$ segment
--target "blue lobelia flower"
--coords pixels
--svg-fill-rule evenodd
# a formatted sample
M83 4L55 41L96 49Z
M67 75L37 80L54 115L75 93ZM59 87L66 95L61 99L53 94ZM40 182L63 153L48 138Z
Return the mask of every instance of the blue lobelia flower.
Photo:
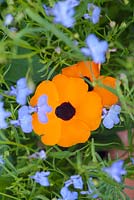
M89 195L93 198L95 199L98 198L97 190L92 180L92 177L90 177L88 181L87 187L88 185L88 190L86 191L81 191L80 193L83 195Z
M74 27L73 26L75 22L74 16L75 12L74 7L75 6L79 4L77 2L79 1L72 2L74 1L71 0L67 0L63 1L59 1L56 3L55 4L51 11L52 11L52 15L54 16L54 21L55 23L59 23L68 28L70 27Z
M110 109L109 110L108 112L104 107L103 112L103 116L102 114L103 122L104 127L107 127L105 128L110 129L114 127L114 125L118 124L120 122L119 115L121 111L121 107L118 105L112 105Z
M16 88L13 86L11 86L11 92L10 90L9 95L16 96L16 100L18 104L19 103L21 105L25 105L27 100L27 96L28 96L33 93L33 90L28 87L26 78L22 78L17 81L17 85Z
M24 133L28 133L32 132L32 117L30 113L29 112L29 107L27 106L22 106L18 111L18 120L12 120L11 119L10 124L17 126L20 126Z
M80 4L80 0L67 0L71 7L75 7L79 5Z
M62 197L63 198L58 200L77 200L78 198L78 193L74 191L71 191L67 188L69 187L64 186L61 190L60 193Z
M6 121L6 117L7 118L11 116L11 114L12 113L5 111L4 107L4 103L2 102L0 102L0 129L5 129L9 126L8 125Z
M30 155L29 158L32 158L45 160L46 158L46 152L43 150L38 151L40 152L36 152Z
M35 182L40 184L42 186L47 186L45 187L50 186L49 179L48 181L48 177L50 173L49 171L46 172L42 171L40 172L36 172L36 174L35 175L30 177L30 178L35 180Z
M125 175L127 173L125 169L123 167L124 161L123 160L119 160L115 162L109 167L104 167L102 170L105 172L117 182L120 183L122 180L122 175Z
M6 26L10 25L12 22L14 18L13 18L12 14L8 14L5 16L4 25Z
M79 175L74 175L70 177L70 181L71 180L73 185L75 189L83 189L83 184L82 177Z
M44 123L48 122L48 120L46 114L47 112L51 112L52 110L52 109L49 105L48 107L47 101L48 97L45 95L43 95L39 97L37 104L37 109L38 117L40 122Z
M87 19L91 20L93 24L94 24L98 23L100 15L101 9L93 4L92 3L88 3L88 13L84 14L84 18Z
M0 164L2 164L2 166L5 162L2 155L0 155Z
M30 113L37 112L39 121L42 123L47 123L48 121L47 115L46 115L47 113L52 111L52 109L47 103L48 97L45 95L43 95L39 97L37 102L37 106L34 107L30 106L29 107L29 111Z
M133 165L134 165L134 157L131 157L130 159Z
M47 16L53 15L52 14L52 8L47 6L44 4L43 3L43 7Z
M105 61L105 56L106 52L108 49L108 44L107 42L103 40L104 41L99 41L99 39L95 36L97 35L91 34L86 38L87 49L86 47L81 48L81 52L86 56L88 56L92 58L95 63L104 63Z

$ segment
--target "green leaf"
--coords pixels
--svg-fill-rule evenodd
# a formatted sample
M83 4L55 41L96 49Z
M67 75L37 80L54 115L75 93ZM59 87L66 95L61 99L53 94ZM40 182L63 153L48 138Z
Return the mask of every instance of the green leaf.
M67 151L58 151L60 152L55 152L49 153L50 156L54 158L61 159L67 158L71 156L73 154L71 152Z
M46 77L42 76L44 75L43 72L39 71L45 66L39 62L40 58L39 56L35 55L34 56L30 58L26 58L26 54L27 55L32 52L33 51L31 51L27 49L18 47L18 58L21 55L25 55L25 58L19 59L15 59L11 60L10 68L6 74L5 77L6 81L14 83L16 83L17 80L25 76L30 69L31 71L32 77L34 82L37 83L41 82L40 81L45 79ZM7 70L9 66L7 65L5 69L6 72L6 68Z
M73 41L68 37L60 30L57 28L55 24L51 23L50 23L45 19L43 18L32 10L32 9L27 8L26 11L27 15L33 20L37 22L40 26L44 27L44 31L49 31L59 38L61 40L69 47L73 50L78 57L78 58L83 60L84 58L84 57L81 53L78 47L74 45Z

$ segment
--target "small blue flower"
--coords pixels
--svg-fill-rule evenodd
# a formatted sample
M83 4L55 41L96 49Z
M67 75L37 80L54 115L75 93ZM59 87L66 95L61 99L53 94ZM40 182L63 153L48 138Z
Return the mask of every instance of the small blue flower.
M83 184L82 177L79 175L74 175L69 178L72 180L72 183L75 189L83 189Z
M62 197L62 199L60 200L77 200L78 198L78 193L74 191L71 191L67 188L69 187L64 186L61 190L60 193Z
M0 102L0 129L4 129L8 128L8 123L7 125L6 118L7 118L11 116L11 113L6 111L5 111L4 107L4 103L2 102Z
M71 7L75 7L79 5L80 4L80 0L67 0Z
M24 133L28 133L32 132L32 117L30 113L29 112L29 107L27 106L22 106L18 111L18 120L11 120L10 122L11 124L16 126L20 126Z
M38 117L40 122L44 123L48 122L48 120L46 114L47 112L51 112L52 110L52 109L49 105L48 107L47 101L48 97L45 95L43 95L39 97L37 104L37 109Z
M48 97L45 95L43 95L39 97L37 102L37 106L34 107L30 106L29 107L29 111L30 113L37 112L39 121L42 123L47 123L48 121L47 115L46 115L47 113L52 111L52 109L47 103Z
M132 157L130 158L133 165L134 165L134 158Z
M119 183L122 181L122 175L125 175L127 173L125 169L123 167L124 161L123 160L119 160L115 162L109 167L104 167L102 170L105 172L116 181Z
M73 16L74 16L75 12L75 11L71 3L70 4L70 0L66 0L64 1L60 1L56 3L55 4L53 8L52 9L52 14L54 17L54 21L55 23L59 23L66 27L73 27L73 26L75 22L75 20Z
M12 22L14 18L13 18L12 14L8 14L5 16L4 25L6 26L10 25Z
M100 15L101 9L93 4L92 3L88 3L88 13L84 14L84 18L87 19L91 20L93 24L94 24L98 23Z
M45 160L46 158L46 154L44 150L40 150L39 152L36 152L30 155L29 158L32 158Z
M0 164L2 164L2 166L5 162L2 155L0 155Z
M93 182L92 177L90 177L88 181L87 187L88 185L88 190L86 191L81 191L80 193L83 195L89 195L93 198L96 199L98 197L97 190Z
M52 8L49 7L44 4L43 3L43 7L47 16L53 15L52 14Z
M86 38L86 40L87 48L83 47L82 49L81 47L81 52L86 56L90 56L96 64L97 63L104 63L105 61L105 56L106 52L108 49L108 43L105 41L99 41L99 39L95 36L97 35L91 34Z
M36 174L35 175L30 177L30 178L35 180L35 182L40 184L42 186L47 186L45 187L50 186L49 179L48 181L48 177L50 173L49 171L46 172L42 171L40 172L36 172Z
M28 96L33 93L33 90L32 90L28 87L26 78L22 78L17 81L17 85L16 88L13 86L11 86L11 92L10 90L9 95L16 96L16 100L18 104L19 103L21 105L25 105L27 100L27 96Z
M103 122L104 127L107 127L105 128L110 129L114 127L114 125L118 124L120 122L119 115L121 111L121 107L118 105L115 105L111 106L111 107L109 111L107 111L104 107L103 112L103 116L102 114Z

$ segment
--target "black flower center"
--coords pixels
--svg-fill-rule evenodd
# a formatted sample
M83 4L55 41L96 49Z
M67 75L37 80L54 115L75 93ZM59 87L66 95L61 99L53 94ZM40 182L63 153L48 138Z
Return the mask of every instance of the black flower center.
M92 91L94 88L92 84L91 85L91 81L89 77L85 76L84 77L85 84L86 82L88 86L88 91Z
M57 117L62 119L65 120L69 120L75 115L75 111L76 112L74 107L68 102L65 102L60 105L61 106L56 107L55 112L55 113Z

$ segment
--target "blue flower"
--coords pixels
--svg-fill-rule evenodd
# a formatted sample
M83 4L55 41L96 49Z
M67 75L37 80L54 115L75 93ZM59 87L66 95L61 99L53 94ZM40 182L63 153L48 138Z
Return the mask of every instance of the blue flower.
M115 162L109 167L104 167L102 170L105 172L116 181L119 183L122 181L122 175L125 175L127 173L125 169L123 167L124 161L123 160L119 160Z
M0 102L0 129L5 129L9 126L8 125L6 121L6 117L7 118L11 116L11 114L12 113L5 111L4 107L4 103L2 102Z
M46 158L46 154L44 150L40 150L39 152L36 152L30 155L29 158L32 158L45 160Z
M94 24L98 23L100 15L101 9L93 4L92 3L88 3L88 13L84 14L84 18L87 19L91 20L93 24Z
M29 112L29 107L27 106L22 106L18 111L18 120L11 120L10 122L11 124L16 126L20 126L24 133L28 133L32 132L32 117L30 113Z
M0 164L2 164L2 166L5 162L2 155L0 155Z
M40 172L36 172L36 174L35 175L30 177L30 178L35 180L35 182L40 184L42 186L47 186L45 187L50 186L49 179L48 181L48 177L50 173L49 171L46 172L42 171Z
M74 16L75 12L74 8L73 1L69 0L64 0L66 1L60 1L56 3L55 4L53 8L52 9L52 14L54 17L54 21L55 23L59 23L66 27L73 27L73 26L75 22L75 20L73 16Z
M74 185L72 186L76 189L83 189L83 184L82 177L79 175L74 175L70 177L70 179L65 182L65 186L68 187L71 185Z
M47 16L50 16L52 13L52 8L49 7L44 4L43 3L43 7Z
M84 48L86 47L81 48L81 52L86 56L90 56L96 64L97 63L104 63L105 61L105 54L108 49L108 43L105 41L99 41L99 39L95 36L97 35L91 34L86 38L86 40L87 48Z
M82 177L79 175L74 175L69 178L72 180L72 183L75 189L83 189L83 184Z
M46 114L47 112L51 112L52 110L52 108L51 107L47 105L47 101L48 97L45 95L43 95L39 97L37 104L37 109L38 117L40 122L44 123L48 122L48 120Z
M75 7L79 5L80 4L80 0L67 0L70 5L70 7Z
M11 86L11 92L10 90L9 95L16 96L16 100L18 104L19 103L21 105L25 105L27 100L27 96L28 96L33 93L33 90L28 87L26 78L22 78L17 81L17 85L16 88L13 86Z
M5 16L4 25L6 26L10 25L12 22L14 18L13 18L12 14L8 14Z
M69 187L64 186L61 190L60 193L62 197L62 199L60 200L77 200L78 198L78 193L74 191L71 191L67 188Z
M134 158L132 157L130 158L133 165L134 165Z
M103 115L102 115L104 128L105 127L109 129L113 128L114 126L115 125L119 123L120 122L119 115L121 111L121 107L118 105L115 105L111 106L111 107L109 111L107 111L104 107L103 111Z
M37 106L34 107L30 106L29 107L29 111L30 113L37 112L39 121L42 123L47 123L48 121L47 115L46 115L47 113L52 111L52 109L47 103L48 97L45 95L43 95L39 97L37 102Z
M87 183L88 187L88 190L86 191L81 191L80 193L83 195L90 195L93 199L94 197L94 199L98 197L97 190L92 180L92 177L90 177L88 181L88 185Z

